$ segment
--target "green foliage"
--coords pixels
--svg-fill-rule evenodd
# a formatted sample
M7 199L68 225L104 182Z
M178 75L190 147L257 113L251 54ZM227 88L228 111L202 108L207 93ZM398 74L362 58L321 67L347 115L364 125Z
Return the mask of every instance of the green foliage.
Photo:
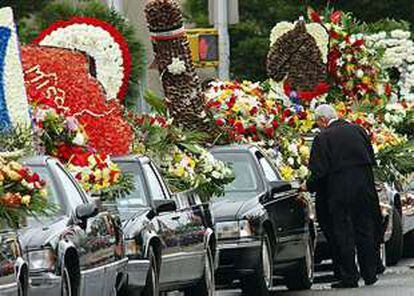
M104 4L96 0L82 2L78 2L75 6L72 1L67 0L63 1L54 1L35 11L30 16L23 19L19 22L19 30L20 40L25 43L30 43L40 32L48 27L56 21L64 20L68 20L75 16L96 18L109 23L117 29L125 38L128 44L132 59L132 71L127 94L125 101L125 105L132 108L136 104L136 100L139 94L139 84L145 69L146 63L145 49L142 43L137 39L135 30L124 17L115 11L110 9Z
M151 107L152 111L163 116L166 116L168 112L167 107L164 100L160 97L150 90L147 90L144 95L144 98L147 104Z
M0 133L0 156L4 156L6 152L10 156L9 152L13 153L17 153L17 155L30 153L33 149L33 140L32 142L33 136L32 129L19 126L8 130L4 132Z
M112 186L99 192L98 196L99 195L102 201L113 201L120 198L124 198L130 194L135 190L134 176L132 174L124 173L122 174L121 174L119 182Z
M368 32L369 33L377 33L383 31L388 32L399 29L402 30L406 31L410 31L410 23L406 21L402 20L398 20L386 18L387 19L380 20L374 23L364 24L364 31Z
M393 146L382 150L377 154L378 167L376 169L376 175L379 180L386 182L393 182L398 179L402 176L406 176L411 174L414 170L414 139L407 142L397 146Z
M407 111L407 115L404 121L398 124L395 128L396 132L400 134L405 135L410 139L414 139L414 110L412 109ZM413 157L414 159L414 155L413 153Z

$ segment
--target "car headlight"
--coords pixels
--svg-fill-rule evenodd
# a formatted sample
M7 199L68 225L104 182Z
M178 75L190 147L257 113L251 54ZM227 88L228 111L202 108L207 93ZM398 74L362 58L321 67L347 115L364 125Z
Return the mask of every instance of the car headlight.
M56 259L56 255L54 251L52 249L48 248L46 249L45 249L29 251L27 257L29 265L29 270L32 271L41 271L39 270L46 271L53 271L55 268Z
M216 230L218 238L219 239L230 239L247 237L251 237L253 234L249 221L245 220L240 220L242 221L221 222L217 223L216 226Z
M128 256L137 256L141 250L140 247L135 240L136 239L129 239L124 241L124 245L125 255Z

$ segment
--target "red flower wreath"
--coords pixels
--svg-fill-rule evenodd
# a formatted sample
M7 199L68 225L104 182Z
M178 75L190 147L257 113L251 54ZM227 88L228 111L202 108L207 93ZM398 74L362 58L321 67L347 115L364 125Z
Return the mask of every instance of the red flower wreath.
M33 43L38 45L49 35L53 32L59 29L66 28L73 25L78 24L84 24L93 26L101 28L109 33L114 40L119 46L121 50L122 54L124 72L124 76L122 80L122 84L117 95L117 98L122 101L125 97L128 90L129 80L131 75L132 63L131 55L126 41L122 34L115 28L111 25L105 22L95 18L75 17L67 21L60 21L56 22L46 29L40 33L40 35L35 39L34 39Z

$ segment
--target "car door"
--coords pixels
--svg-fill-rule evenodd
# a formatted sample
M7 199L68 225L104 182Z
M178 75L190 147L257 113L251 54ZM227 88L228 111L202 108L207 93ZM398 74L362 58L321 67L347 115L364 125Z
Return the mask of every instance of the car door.
M298 243L302 241L306 215L304 206L299 198L299 194L297 190L291 190L274 194L271 194L265 203L265 207L268 213L276 233L276 252L283 251L280 249L285 248L285 244L290 241L298 239ZM273 182L281 181L281 177L278 171L264 155L260 151L256 151L255 154L261 170L269 186L270 191L270 183ZM275 259L277 260L281 259L276 254Z
M181 269L181 279L184 281L198 279L202 277L204 268L205 248L205 239L206 231L203 207L201 203L195 203L195 192L190 191L189 191L176 195L176 199L180 200L179 204L181 205L179 209L181 234L180 247L181 248L183 265Z
M182 259L183 255L181 251L180 242L182 239L182 229L180 221L182 215L177 211L172 212L160 213L154 219L154 224L156 227L157 236L162 240L162 261L160 273L160 283L161 287L169 286L167 284L175 283L181 280ZM160 175L154 166L149 162L145 162L142 166L150 198L149 202L154 209L154 201L159 200L165 200L171 198L163 185Z
M87 291L106 291L106 287L101 283L106 283L105 272L99 268L115 261L118 257L116 253L118 249L119 243L115 234L116 229L111 216L108 212L102 211L96 217L86 220L86 224L78 223L73 224L67 234L73 241L76 244L79 257L81 272L84 278L84 291L85 295L89 295ZM74 211L78 205L87 203L88 199L83 191L72 177L56 162L55 169L55 173L67 198L70 207ZM89 272L94 269L97 272Z

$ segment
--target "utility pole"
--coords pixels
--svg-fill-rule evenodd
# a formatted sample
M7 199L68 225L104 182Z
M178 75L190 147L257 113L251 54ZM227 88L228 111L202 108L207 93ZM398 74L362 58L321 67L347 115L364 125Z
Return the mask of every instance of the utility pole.
M228 27L228 19L229 15L228 8L229 8L228 4L228 0L215 0L215 6L217 9L216 14L217 12L217 18L215 21L215 26L218 31L219 39L219 78L222 80L229 80L230 64L230 43Z
M116 11L122 14L123 14L123 0L107 0L108 5L109 7L114 9Z

